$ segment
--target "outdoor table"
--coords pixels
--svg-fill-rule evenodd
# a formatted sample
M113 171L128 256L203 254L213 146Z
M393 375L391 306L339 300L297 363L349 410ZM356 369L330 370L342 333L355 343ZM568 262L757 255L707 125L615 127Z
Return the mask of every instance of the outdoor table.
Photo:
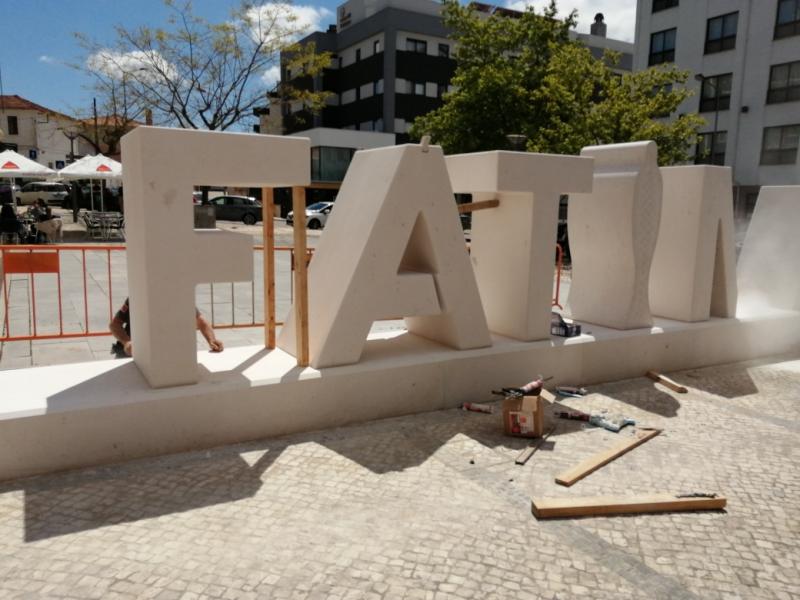
M95 219L100 229L101 239L108 241L115 230L124 238L124 232L123 227L124 223L122 213L118 212L90 212L90 219Z

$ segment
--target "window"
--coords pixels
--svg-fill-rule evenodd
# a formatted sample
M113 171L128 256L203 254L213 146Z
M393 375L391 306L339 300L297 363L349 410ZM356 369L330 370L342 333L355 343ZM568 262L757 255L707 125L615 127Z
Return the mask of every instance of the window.
M795 164L797 159L798 145L800 145L800 124L777 127L769 127L764 129L761 157L761 165L774 165Z
M382 94L384 91L384 80L382 79L377 81L373 82L373 94L375 95Z
M381 52L381 41L379 40L375 40L373 44L373 54L377 54Z
M655 13L672 7L678 6L680 0L653 0L651 12Z
M800 100L800 61L771 66L770 79L767 100L767 104L795 101Z
M707 54L719 52L735 48L738 23L738 12L734 12L707 20L707 29L705 47L705 53Z
M342 181L355 151L349 148L320 146L311 148L311 179L314 181ZM354 130L358 128L354 125L349 125L342 128L349 130ZM312 208L312 204L307 208Z
M411 38L407 38L406 45L406 50L410 52L420 53L423 54L427 54L427 42Z
M426 87L424 82L410 82L410 92L412 95L416 95L425 96L425 87Z
M695 157L695 164L703 164L724 166L725 162L725 154L727 138L727 131L722 131L715 133L704 133L699 136Z
M437 98L441 99L443 96L447 91L447 84L443 84L439 83L441 84L437 84Z
M700 105L699 112L707 112L719 110L728 110L730 107L730 103L732 83L732 74L725 74L704 78L702 83Z
M357 62L361 60L361 50L360 48L355 50L355 61Z
M9 135L18 135L19 131L18 130L18 118L15 116L7 116L8 125L7 129Z
M676 28L653 33L651 36L649 62L649 66L674 61L676 35Z
M774 37L776 39L798 35L800 35L800 0L779 0Z
M450 57L450 48L448 44L444 43L439 43L438 46L438 55L439 57L448 58Z

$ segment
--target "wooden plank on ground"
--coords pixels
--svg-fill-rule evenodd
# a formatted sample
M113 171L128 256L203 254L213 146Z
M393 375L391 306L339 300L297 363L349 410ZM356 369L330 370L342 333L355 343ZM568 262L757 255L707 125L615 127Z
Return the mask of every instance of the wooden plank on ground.
M552 518L609 515L621 514L687 511L721 509L726 506L726 497L681 497L671 494L648 494L650 495L624 496L572 497L566 498L532 498L532 512L538 518Z
M499 206L499 199L493 199L491 200L481 201L462 204L458 205L458 209L459 213L466 213L493 208Z
M545 435L537 439L529 446L522 450L515 460L515 464L520 465L524 465L554 431L556 426L552 426Z
M577 465L558 475L555 480L558 483L565 486L570 486L601 467L649 440L659 434L662 431L658 429L643 429L637 431L633 436L623 439L622 441L607 449L586 459Z
M688 393L688 389L672 380L654 371L647 371L646 376L656 382L660 383L678 393Z

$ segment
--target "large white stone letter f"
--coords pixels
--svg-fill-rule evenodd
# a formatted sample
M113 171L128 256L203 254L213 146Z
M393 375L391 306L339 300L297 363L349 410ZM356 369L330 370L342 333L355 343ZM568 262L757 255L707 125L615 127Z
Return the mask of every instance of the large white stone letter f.
M123 175L127 237L128 276L134 361L152 387L190 384L197 381L194 298L196 285L205 282L251 280L253 275L252 240L249 236L216 230L198 231L193 229L192 188L196 185L233 185L247 187L307 185L310 178L309 139L146 127L138 127L122 139Z

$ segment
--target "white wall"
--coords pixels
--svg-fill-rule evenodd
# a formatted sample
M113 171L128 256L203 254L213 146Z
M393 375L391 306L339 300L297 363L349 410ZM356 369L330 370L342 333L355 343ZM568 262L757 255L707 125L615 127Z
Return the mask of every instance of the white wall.
M730 109L719 113L718 131L727 131L726 165L733 167L734 182L743 185L800 185L800 151L796 165L764 166L759 165L764 127L800 123L800 102L765 105L771 65L800 59L800 35L773 41L778 0L685 0L677 7L651 14L652 0L638 0L634 70L647 69L651 33L677 27L675 62L680 68L690 70L689 85L697 92L679 108L678 114L698 112L700 97L700 84L691 78L699 72L706 77L733 72L733 83ZM736 48L731 50L704 55L707 19L739 10ZM708 122L701 132L713 132L715 112L701 113ZM742 112L742 106L748 107L747 112Z
M322 146L333 147L341 147L359 149L368 149L395 145L395 138L394 134L364 131L346 131L341 129L325 128L314 128L290 134L295 137L305 137L310 139L312 147Z
M385 47L385 42L384 35L382 32L346 48L342 49L338 52L338 56L342 59L342 67L345 67L356 62L356 51L360 50L362 60L375 54L374 49L374 45L375 41L380 41L380 46L379 53L382 53ZM333 66L338 68L338 61L334 59Z

